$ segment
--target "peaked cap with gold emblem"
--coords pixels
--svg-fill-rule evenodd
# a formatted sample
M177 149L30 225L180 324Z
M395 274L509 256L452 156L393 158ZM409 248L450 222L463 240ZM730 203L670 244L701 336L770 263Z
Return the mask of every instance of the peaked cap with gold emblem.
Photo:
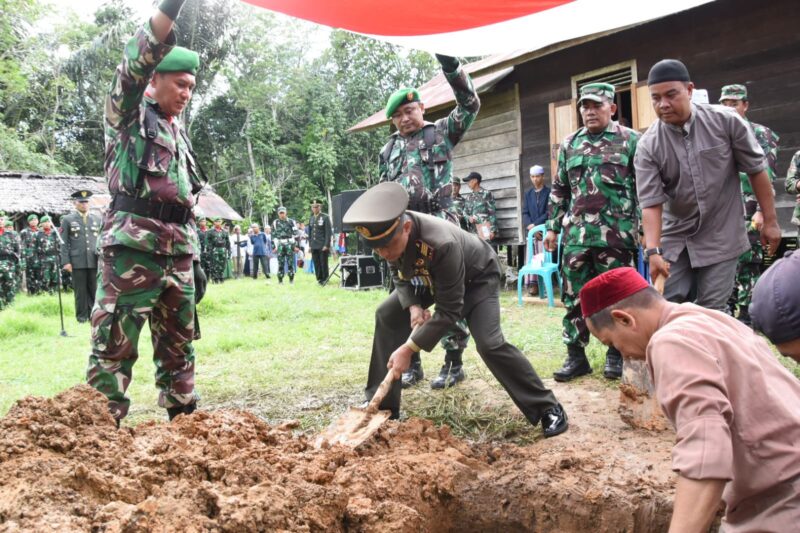
M406 188L394 182L385 182L379 184L363 193L352 205L345 214L342 222L347 225L352 225L360 235L365 244L372 248L384 247L394 236L402 225L402 216L408 206L409 198Z

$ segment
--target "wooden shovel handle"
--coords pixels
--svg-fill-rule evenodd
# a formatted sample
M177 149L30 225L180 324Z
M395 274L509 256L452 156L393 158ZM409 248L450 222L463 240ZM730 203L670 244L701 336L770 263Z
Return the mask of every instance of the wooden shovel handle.
M655 289L659 292L659 294L663 295L666 278L663 276L659 276L653 281L653 285Z
M377 412L380 404L388 393L392 386L394 381L394 371L390 368L386 376L382 381L368 405L366 411L370 413L374 413Z

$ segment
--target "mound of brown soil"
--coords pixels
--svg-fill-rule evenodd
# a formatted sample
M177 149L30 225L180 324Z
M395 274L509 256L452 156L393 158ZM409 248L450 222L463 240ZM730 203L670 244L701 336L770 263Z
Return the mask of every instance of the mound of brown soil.
M289 427L271 426L246 411L198 412L170 423L148 423L118 431L106 411L104 397L87 386L75 387L52 399L28 397L18 402L0 424L0 531L349 531L643 531L665 530L669 520L674 479L669 470L670 437L628 430L615 416L617 392L589 385L589 389L556 390L570 413L572 428L562 436L525 447L472 445L421 419L389 424L357 451L339 447L315 451L310 437L294 435Z

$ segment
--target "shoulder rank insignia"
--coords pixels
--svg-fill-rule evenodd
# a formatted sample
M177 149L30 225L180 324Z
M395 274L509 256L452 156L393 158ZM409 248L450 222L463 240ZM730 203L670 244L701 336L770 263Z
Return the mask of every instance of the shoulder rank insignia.
M435 252L434 248L429 245L421 240L417 240L415 243L421 257L425 258L430 261L434 258L434 254Z

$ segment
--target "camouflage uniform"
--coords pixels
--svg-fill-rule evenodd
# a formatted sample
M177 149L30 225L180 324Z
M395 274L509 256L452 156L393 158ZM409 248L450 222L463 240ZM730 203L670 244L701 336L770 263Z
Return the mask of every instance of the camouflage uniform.
M40 231L38 228L34 229L29 226L21 231L20 236L22 251L22 255L27 291L29 295L37 295L41 290L41 270L38 258L35 252L35 246L36 236Z
M208 243L210 230L208 229L198 228L197 232L198 238L200 262L203 272L210 273L211 267L211 256Z
M21 254L20 241L15 231L10 231L2 225L0 225L0 310L13 302L18 286L18 275L20 271Z
M453 197L453 209L458 219L459 225L462 229L467 230L468 226L466 219L465 212L465 206L466 202L464 197L460 194Z
M489 221L490 227L490 232L496 236L498 235L497 227L496 208L496 204L492 192L481 187L478 190L468 195L465 202L464 215L467 220L474 215L476 222L468 224L468 229L472 234L477 234L476 224L482 224ZM490 240L487 235L484 240Z
M272 241L276 251L278 264L278 277L279 283L282 283L284 275L288 275L290 281L293 281L295 270L295 256L294 249L296 245L295 235L296 223L294 220L287 217L284 221L279 218L273 220Z
M230 254L229 234L224 230L213 228L206 233L207 251L209 258L209 278L216 283L223 283L225 267Z
M761 273L761 265L764 257L763 248L760 239L760 231L753 226L751 221L758 208L758 204L747 173L740 173L742 192L745 212L744 217L747 233L751 248L740 256L737 267L736 280L731 303L739 308L740 312L745 312L749 308L753 288ZM770 129L762 125L748 121L758 142L765 154L767 163L767 172L772 182L777 177L777 156L779 136Z
M60 280L59 275L59 270L60 238L55 228L50 228L49 232L43 230L37 233L35 239L34 243L36 259L39 265L40 283L39 287L42 291L46 291L51 294L56 292Z
M447 116L438 120L434 123L426 122L422 128L408 137L403 137L396 130L381 151L379 171L380 181L395 181L406 189L410 197L408 209L446 219L460 226L459 215L453 201L452 151L476 119L480 106L480 100L467 73L459 66L452 72L443 71L443 75L450 85L455 96L456 106ZM452 330L442 338L441 345L446 351L462 350L466 348L469 338L467 323L462 319L457 322ZM433 147L425 146L425 128L434 128ZM419 362L419 356L415 355L415 363Z
M117 69L105 101L105 171L113 201L104 219L100 240L102 255L96 301L92 316L92 348L87 371L87 382L107 396L111 413L118 421L126 416L130 403L126 390L132 378L132 368L138 356L138 338L143 325L149 319L156 368L155 379L159 394L159 405L171 411L191 412L197 400L194 388L195 353L193 348L195 291L192 260L200 251L194 222L190 213L202 184L197 176L196 165L180 120L161 114L152 98L143 95L156 67L174 46L175 38L172 32L165 43L158 42L147 22L125 46L123 60ZM135 207L115 208L133 202L163 208L173 214L163 219L134 214ZM154 114L157 121L153 126L156 136L148 154L145 121Z
M785 188L788 194L797 194L796 203L793 213L792 219L792 223L799 227L798 234L798 238L800 238L800 174L798 170L800 167L800 149L792 157L785 181Z
M569 346L585 347L589 340L589 333L581 314L578 293L584 284L602 272L624 266L634 266L638 242L639 220L633 161L637 142L640 136L637 132L611 121L605 130L597 135L591 135L585 127L565 138L559 149L557 171L553 181L550 198L550 216L545 226L556 233L565 232L562 238L563 260L562 270L563 280L562 300L567 310L563 323L563 342Z

